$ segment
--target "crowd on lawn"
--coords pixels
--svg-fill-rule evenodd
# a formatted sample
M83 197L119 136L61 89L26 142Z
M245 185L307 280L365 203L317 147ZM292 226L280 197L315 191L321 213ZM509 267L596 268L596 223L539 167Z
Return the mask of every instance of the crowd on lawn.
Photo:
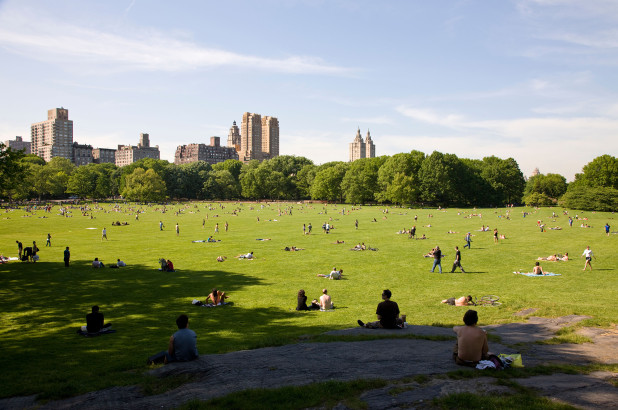
M478 319L477 311L469 310L463 316L464 326L454 326L457 339L453 352L453 360L459 365L474 366L489 356L486 332L476 326ZM188 328L189 320L187 315L181 314L176 321L178 329L170 338L167 350L149 358L149 363L155 363L193 360L198 357L196 332ZM392 293L388 288L381 293L382 300L378 305L376 310L377 320L366 323L359 319L357 325L369 329L401 329L407 325L405 315L400 315L398 304L391 300ZM320 297L308 304L304 288L298 291L296 311L316 310L326 311L336 308L328 291L325 287ZM79 331L91 334L96 334L110 332L111 323L104 323L104 317L95 304L86 318L86 325L81 327ZM32 246L25 247L18 239L18 260L32 262L39 260L39 249L34 240ZM195 304L213 306L224 305L228 295L214 287L204 301ZM437 267L442 274L441 260L445 256L438 245L422 256L434 259L430 273ZM473 305L472 295L443 299L441 303L456 306L464 306ZM317 276L334 280L341 280L343 276L343 269L334 267L329 274L317 274ZM162 257L159 261L160 271L176 272L171 260ZM415 224L411 229L403 228L397 234L407 234L409 239L426 239L425 233L420 237L415 236L417 229ZM538 257L539 261L568 261L569 257L566 251L564 255L554 254L547 257ZM593 253L588 246L581 255L585 258L584 270L592 267ZM451 273L458 268L465 273L461 263L461 251L455 246L455 255ZM80 207L80 213L93 219L93 211L103 208ZM545 275L543 269L538 261L533 265L532 275ZM493 242L497 243L506 238L505 234L500 235L496 227L493 231ZM469 231L464 237L464 248L471 249L472 235ZM238 259L254 260L254 251L237 255ZM71 255L68 245L64 251L64 264L69 267ZM325 222L322 226L324 234L329 234L335 227L329 222ZM106 267L102 261L96 256L91 267L97 269ZM363 241L350 250L369 250L378 250L365 245ZM126 263L118 258L116 263L107 266L115 268L127 267ZM72 212L68 207L61 207L60 215L67 218ZM312 224L303 224L303 235L311 234ZM294 246L286 246L283 251L299 251L305 249ZM101 232L101 241L108 240L107 229L103 228ZM130 208L135 214L135 219L139 220L140 209ZM46 247L51 247L51 234L47 233ZM543 233L545 225L538 219L537 225ZM125 226L129 223L116 221L112 226ZM279 215L292 213L291 208L283 211L279 210ZM223 262L228 258L222 255L217 257L217 262ZM463 218L477 217L482 218L481 214L469 214ZM0 263L6 263L9 259L0 254ZM604 227L605 233L609 236L610 228L608 222ZM194 242L217 242L211 235L207 240ZM180 235L179 223L175 224L176 237ZM478 231L487 232L491 229L483 225ZM164 223L159 221L159 230L164 231ZM176 216L187 210L180 209L175 212ZM219 224L216 223L214 232L219 233ZM573 219L569 216L569 226L573 226ZM201 221L204 228L208 215ZM354 224L358 230L359 223L357 218ZM449 230L448 234L457 234L454 230ZM225 232L230 228L225 221ZM44 210L51 213L51 206ZM346 243L337 239L336 244ZM160 212L165 213L167 209L163 207ZM506 219L511 218L507 210ZM117 205L113 211L119 212ZM240 210L234 210L235 216ZM529 213L523 213L524 219ZM433 227L429 223L426 228ZM557 227L549 229L563 229ZM377 221L374 217L372 223Z

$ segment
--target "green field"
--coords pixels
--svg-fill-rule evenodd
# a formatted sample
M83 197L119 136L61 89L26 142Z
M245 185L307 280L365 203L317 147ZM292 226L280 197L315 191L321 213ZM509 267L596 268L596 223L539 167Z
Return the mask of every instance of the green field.
M409 323L450 326L460 324L464 309L440 304L441 299L466 295L500 295L502 307L478 307L481 325L522 320L512 314L526 308L537 308L536 316L592 315L585 325L606 326L615 321L617 285L614 264L618 235L605 236L603 226L607 222L617 231L613 214L569 211L569 215L589 218L569 226L561 208L512 208L508 220L506 208L474 210L405 209L367 206L357 210L350 205L223 203L193 203L168 205L165 214L161 205L152 206L102 203L91 205L93 220L74 207L70 218L59 216L57 204L51 211L4 210L0 220L0 251L6 256L17 256L16 239L28 246L35 239L40 249L38 263L9 262L0 266L0 341L5 359L0 381L0 397L40 393L41 398L60 398L115 385L145 383L146 357L166 348L169 337L175 330L175 318L183 312L190 316L190 327L197 332L200 354L215 353L297 342L301 336L354 326L357 319L373 320L382 289L389 288ZM118 333L95 338L84 338L75 333L93 304L97 304ZM304 288L309 298L317 298L325 286L338 309L331 312L294 312L297 290ZM541 262L544 269L563 276L536 278L514 275L513 271L531 271L537 257L568 252L572 259L567 262ZM233 306L204 308L191 305L192 299L203 299L215 286L229 293ZM421 256L437 245L444 250L443 274L429 272L433 259ZM121 269L91 269L91 261L97 256L108 265L120 258L129 265ZM465 273L450 273L455 244L460 246ZM584 262L580 255L588 244L594 252L593 271L582 272ZM344 269L344 280L334 281L316 277L316 273L329 273L333 266ZM396 231L416 225L418 235L426 234L429 240L412 240ZM172 259L177 270L174 274L158 271L158 258ZM379 251L354 252L349 249L361 241ZM474 234L471 250L463 249L463 237L468 230ZM63 251L67 245L71 250L71 267L64 268ZM541 232L536 220L564 229ZM235 255L255 251L256 260L236 260ZM329 235L323 233L320 226L327 221L335 226ZM493 243L493 227L508 239ZM191 243L212 236L222 241L215 243ZM313 234L303 235L302 224L313 224ZM299 252L283 252L285 245L306 248ZM44 247L47 233L52 234L52 247ZM100 239L103 226L107 228L108 241ZM128 226L111 226L112 221L129 222ZM490 226L490 232L478 232L482 224ZM215 262L218 255L229 257L224 263ZM180 235L175 235L174 224L179 223ZM592 225L591 229L579 228L581 223ZM143 211L135 221L135 210ZM158 230L161 219L166 228ZM219 222L219 234L213 231Z

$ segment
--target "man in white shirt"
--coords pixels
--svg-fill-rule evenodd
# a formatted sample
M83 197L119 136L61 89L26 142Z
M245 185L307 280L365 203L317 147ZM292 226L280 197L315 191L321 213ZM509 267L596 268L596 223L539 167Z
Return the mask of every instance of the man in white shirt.
M583 270L585 271L587 266L591 267L590 268L592 271L591 260L594 255L589 246L586 247L588 248L586 248L581 256L584 257L585 255L586 262Z

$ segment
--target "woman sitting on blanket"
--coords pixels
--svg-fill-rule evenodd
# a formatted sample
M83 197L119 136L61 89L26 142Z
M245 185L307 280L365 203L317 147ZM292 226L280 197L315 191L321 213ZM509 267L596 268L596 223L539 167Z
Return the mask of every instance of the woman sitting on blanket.
M208 299L212 300L213 305L220 305L225 304L225 299L229 298L226 296L225 292L220 291L216 288L213 288L211 293L207 296L204 302L204 303L208 303Z

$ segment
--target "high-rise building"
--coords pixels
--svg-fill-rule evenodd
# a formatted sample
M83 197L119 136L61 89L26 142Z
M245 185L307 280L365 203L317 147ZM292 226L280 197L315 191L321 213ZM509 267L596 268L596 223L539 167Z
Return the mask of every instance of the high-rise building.
M353 142L349 144L350 162L363 158L375 158L375 146L368 130L366 140L363 140L360 132L360 128L358 128L355 138Z
M15 151L22 150L23 150L25 154L30 154L31 152L31 142L27 141L23 141L22 137L21 136L17 136L16 135L15 140L8 140L4 141L5 147L10 148Z
M246 163L254 159L262 161L263 160L273 158L279 155L279 123L277 118L268 116L263 117L259 114L245 112L242 117L240 138L238 139L236 123L233 125L228 136L228 146L236 148L240 160Z
M145 133L140 133L140 141L137 146L125 145L118 145L118 148L115 154L115 162L118 167L121 167L127 165L145 158L160 159L160 152L158 146L150 147L149 138L149 134Z
M48 161L55 157L61 157L73 160L73 121L69 120L68 115L68 109L61 108L49 109L47 121L38 122L31 125L31 152Z
M277 118L268 116L262 117L262 151L263 155L268 157L264 159L275 158L273 157L279 156L279 123Z
M236 123L236 121L234 121L232 126L229 131L228 136L227 147L229 147L233 148L238 152L240 151L241 147L241 135L239 129L239 128Z
M215 164L230 159L234 159L238 160L238 153L234 147L226 147L220 145L220 137L214 136L210 138L210 145L202 144L191 144L178 146L176 150L174 163L177 165L200 161L204 161L210 164Z

